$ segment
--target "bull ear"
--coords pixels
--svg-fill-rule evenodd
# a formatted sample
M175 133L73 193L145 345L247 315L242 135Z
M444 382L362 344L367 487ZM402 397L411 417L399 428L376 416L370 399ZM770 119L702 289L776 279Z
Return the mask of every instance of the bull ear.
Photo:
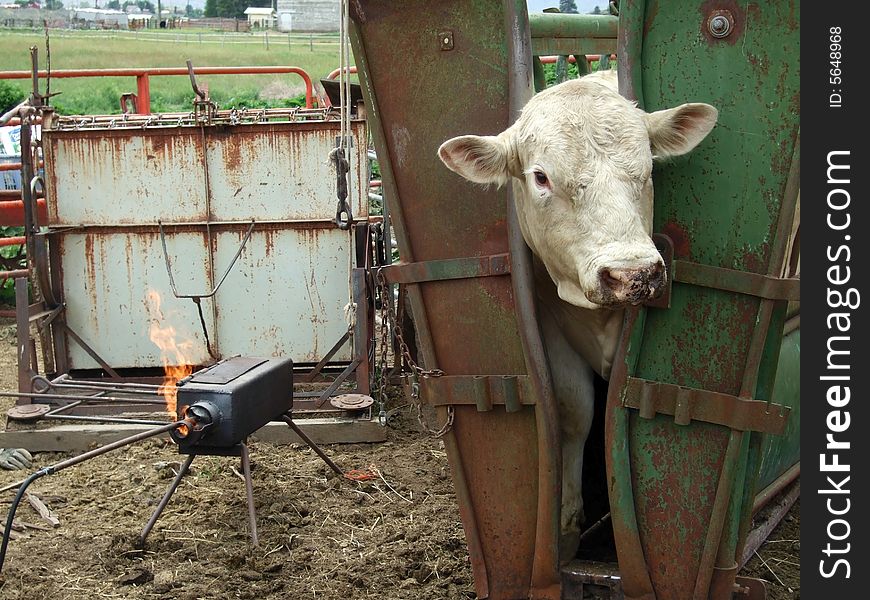
M447 167L470 181L478 183L503 185L509 179L508 164L508 154L505 141L499 136L483 136L467 135L450 139L442 144L438 151L438 155Z
M674 108L654 112L646 115L646 123L653 156L657 158L664 158L686 154L694 148L705 138L715 125L718 117L717 109L707 104L701 103L689 103Z

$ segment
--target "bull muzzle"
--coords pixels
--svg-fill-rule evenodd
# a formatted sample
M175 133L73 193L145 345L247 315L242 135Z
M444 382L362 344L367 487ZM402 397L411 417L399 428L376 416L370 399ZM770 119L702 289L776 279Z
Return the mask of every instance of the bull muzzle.
M663 262L657 262L648 266L637 268L618 268L604 267L599 270L599 287L600 303L607 306L632 305L638 305L648 300L657 298L663 293L667 279L665 268Z

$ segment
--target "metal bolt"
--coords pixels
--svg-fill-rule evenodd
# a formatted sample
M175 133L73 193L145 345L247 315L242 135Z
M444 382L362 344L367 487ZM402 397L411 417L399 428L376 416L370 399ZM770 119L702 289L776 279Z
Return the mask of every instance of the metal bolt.
M711 17L708 21L708 28L712 36L719 38L723 38L729 35L732 30L732 20L726 15L722 14L718 14Z
M454 37L452 31L445 31L438 34L439 38L440 48L443 51L448 51L453 50L454 46Z

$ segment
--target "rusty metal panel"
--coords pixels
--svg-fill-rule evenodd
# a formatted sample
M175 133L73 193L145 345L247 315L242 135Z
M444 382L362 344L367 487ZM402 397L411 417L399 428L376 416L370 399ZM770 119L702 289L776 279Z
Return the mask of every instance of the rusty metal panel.
M49 197L56 200L49 203L49 221L52 226L105 225L123 224L134 225L153 225L159 220L175 223L205 221L207 217L206 182L202 162L202 146L197 130L110 131L106 130L45 132L46 153L51 158L45 162Z
M63 269L62 280L67 322L96 352L116 368L161 366L161 351L149 338L149 328L152 323L174 328L178 341L184 342L190 364L202 364L209 358L195 308L189 300L183 301L172 296L164 263L158 231L154 230L131 233L98 230L81 233L55 233L53 242L58 245ZM167 232L167 244L174 255L184 256L185 260L174 265L176 279L197 290L210 288L207 247L204 234L194 231ZM99 368L98 364L78 345L71 342L69 346L69 364L72 369ZM152 289L159 293L161 300L158 308L148 295ZM210 331L214 329L213 317L206 311L205 316Z
M255 229L236 265L215 297L216 331L220 355L292 356L296 363L317 362L347 330L344 308L350 300L348 257L353 248L350 233L333 227L292 229L270 226ZM215 266L219 273L231 261L246 231L240 228L233 231L223 231L216 234ZM346 344L333 356L335 361L351 361L352 345Z
M136 123L98 116L84 122L68 117L51 117L44 131L51 238L60 258L59 279L67 306L67 324L114 368L163 366L160 352L147 336L150 315L144 299L151 288L164 300L161 325L174 327L178 339L188 342L187 362L200 365L210 359L196 307L190 300L173 298L157 222L162 222L166 232L166 248L179 295L209 293L231 263L252 220L254 231L218 294L201 302L213 354L290 355L299 363L318 362L347 330L344 307L351 301L349 281L355 250L350 232L338 230L333 223L336 208L335 175L328 155L340 136L340 122L326 111L278 111L236 115L222 111L209 126L192 121L190 115L161 116ZM367 137L364 119L351 121L352 206L355 220L367 220ZM80 347L70 342L69 365L74 370L98 366ZM350 361L352 346L348 343L331 360Z
M290 220L332 220L336 210L335 173L328 156L340 134L337 123L322 124L266 124L216 128L208 134L207 143L211 220L218 221L256 220L261 221ZM352 154L356 161L354 188L367 191L368 182L365 128L363 122L355 121L352 128L354 149L362 149ZM367 210L367 195L355 193L352 209L354 216L363 216Z
M437 147L448 138L461 134L497 134L506 128L531 94L530 40L524 0L468 0L391 2L387 0L361 0L352 4L353 29L351 35L391 216L403 262L451 261L511 253L511 275L414 282L408 286L419 342L427 367L442 369L447 376L526 375L534 382L536 405L507 414L501 406L479 413L476 406L455 406L453 429L444 436L469 548L477 596L494 600L558 597L559 460L557 419L534 315L528 252L519 234L510 190L477 186L448 171L437 157ZM439 424L444 422L446 407L439 407Z

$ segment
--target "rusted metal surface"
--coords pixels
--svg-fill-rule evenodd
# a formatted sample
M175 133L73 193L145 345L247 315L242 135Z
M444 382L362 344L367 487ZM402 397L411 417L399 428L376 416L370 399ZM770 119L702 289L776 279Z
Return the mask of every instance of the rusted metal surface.
M352 39L363 92L373 119L373 132L382 171L384 188L403 262L420 263L511 253L511 275L423 281L408 286L425 367L442 369L448 376L530 376L537 403L510 414L499 406L480 413L478 404L455 406L453 429L444 436L466 533L479 598L558 598L559 455L557 420L551 398L542 398L549 376L538 337L527 250L517 229L511 232L513 203L506 190L485 190L447 172L436 156L437 147L447 138L466 133L495 134L505 129L531 94L531 51L524 2L430 2L416 0L398 5L384 0L363 0L354 4ZM442 49L441 32L453 33L453 50ZM448 407L438 407L439 424L444 422ZM421 89L433 90L424 103L419 102ZM411 64L404 59L410 54L418 58ZM445 96L437 90L454 90Z
M787 297L794 297L797 283L777 280L782 271L798 191L799 135L798 61L794 53L799 25L793 3L783 2L749 7L745 20L732 2L699 2L693 7L629 0L620 3L619 79L621 92L650 112L690 101L709 102L719 109L719 125L688 158L656 169L656 228L673 239L676 277L669 311L651 309L633 317L611 385L608 414L608 462L614 529L627 598L731 598L740 549L755 490L761 434L707 423L676 424L668 417L641 418L638 412L621 406L620 396L630 376L765 402L771 400ZM680 265L685 261L705 265L686 275L681 282ZM734 23L714 22L720 9L732 11ZM627 437L631 460L619 455L621 437ZM757 41L748 53L745 42L751 33ZM711 33L699 46L699 31Z
M305 113L304 119L293 121L292 111L258 111L259 115L218 113L213 126L197 126L186 118L145 121L132 128L133 117L120 127L108 118L77 119L51 116L44 129L50 236L59 265L56 273L67 308L65 323L114 368L162 366L161 352L148 337L152 322L173 328L190 364L202 364L211 359L195 305L172 295L157 222L165 230L166 250L179 296L213 290L230 264L226 280L211 299L202 300L204 328L216 355L293 356L298 363L317 363L348 329L344 310L352 295L351 269L356 249L351 233L337 230L332 222L335 194L327 157L339 134L339 121L317 119L318 113ZM367 219L366 153L354 152L353 202L355 219ZM76 344L67 344L66 368L97 368L93 355ZM353 148L366 148L365 122L352 121ZM355 349L346 343L331 356L336 362L350 361ZM253 220L253 230L235 265L232 260ZM152 289L160 295L160 307L146 299Z
M629 376L624 388L623 406L639 410L640 417L651 420L658 414L673 416L675 425L688 425L693 421L700 421L722 425L743 431L760 431L781 435L785 429L790 410L764 401L750 400L731 395L668 384Z
M383 268L384 275L389 283L399 283L403 284L452 279L463 279L504 275L510 272L510 254L499 254L497 255L429 261L412 263L396 263Z
M751 295L771 300L800 300L800 278L783 278L755 273L705 265L684 260L674 260L673 280L677 282Z

